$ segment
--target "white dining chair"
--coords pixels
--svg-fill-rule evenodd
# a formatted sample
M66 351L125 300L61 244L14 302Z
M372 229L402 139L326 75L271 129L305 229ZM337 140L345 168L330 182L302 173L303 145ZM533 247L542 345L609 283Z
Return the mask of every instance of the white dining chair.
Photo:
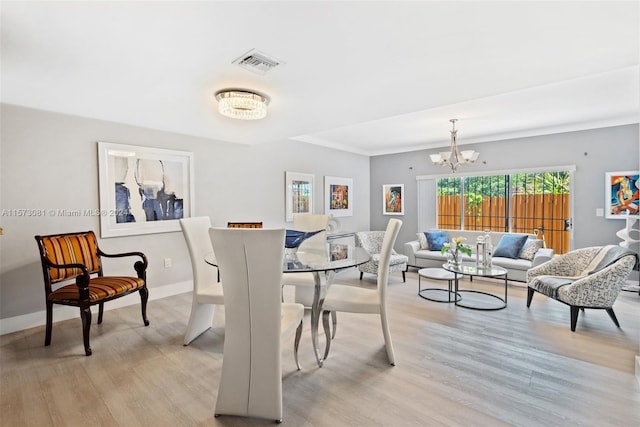
M283 271L285 229L237 229L211 228L209 232L220 272L225 294L225 340L221 375L214 416L227 415L245 416L272 419L280 422L283 416L282 391L281 339L296 331L294 346L294 358L299 371L298 350L303 326L304 308L301 304L281 302L281 283Z
M298 273L288 273L283 275L283 286L294 286L294 301L303 304L306 309L310 309L312 305L314 296L315 278L314 273L308 272L302 272ZM310 232L320 230L326 230L331 216L322 214L294 214L293 219L293 228L298 231ZM300 252L310 251L312 252L320 250L320 245L324 247L327 243L327 236L326 232L321 232L302 242L298 249ZM335 335L335 329L337 325L337 319L334 312L332 316L333 324L333 332ZM326 287L323 282L320 291L320 298L323 298L326 292Z
M217 271L215 267L207 264L204 259L206 255L213 253L213 249L208 233L211 223L209 217L198 217L184 218L179 221L190 254L193 276L192 306L183 344L186 346L212 326L214 317L215 305L224 305L223 287L217 279Z
M295 302L302 303L307 309L312 305L315 282L313 273L307 272L302 272L298 273L288 273L283 276L283 286L295 286ZM293 219L293 228L298 231L309 232L320 230L326 230L329 220L329 216L321 214L294 214ZM316 246L322 245L326 245L326 232L321 232L302 242L298 250L304 251L307 249L314 251ZM325 290L323 285L322 296L324 295Z
M336 311L367 314L376 314L380 316L387 355L390 364L395 366L395 356L388 323L386 302L389 273L389 262L397 236L402 224L401 220L393 218L389 220L385 233L381 249L376 289L371 289L335 283L330 285L327 290L322 308L323 325L326 338L326 347L323 360L328 357L331 341L329 325L329 314Z
M295 301L301 303L308 308L311 306L313 298L313 288L315 284L313 273L307 272L299 273L288 273L283 276L283 286L295 286ZM298 231L309 232L320 230L326 230L329 220L329 216L320 214L294 214L293 219L293 229ZM303 242L297 250L303 250L307 247L312 247L315 245L326 245L326 232L316 234Z

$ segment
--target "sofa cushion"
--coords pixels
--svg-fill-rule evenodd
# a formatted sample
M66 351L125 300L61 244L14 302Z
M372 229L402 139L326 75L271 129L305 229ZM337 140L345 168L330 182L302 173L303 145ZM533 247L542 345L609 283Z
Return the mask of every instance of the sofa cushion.
M519 254L519 258L531 261L533 260L537 251L542 248L543 244L543 240L533 239L528 239L523 246Z
M447 231L441 230L432 230L424 233L426 237L428 245L428 249L434 251L440 251L444 245L444 244L450 242L449 237Z
M528 236L524 234L506 234L501 237L496 248L493 253L493 256L498 257L503 257L508 258L517 259L525 243L528 238Z
M503 267L509 270L523 270L525 271L532 267L532 261L522 259L518 258L517 259L501 257L492 257L492 264Z

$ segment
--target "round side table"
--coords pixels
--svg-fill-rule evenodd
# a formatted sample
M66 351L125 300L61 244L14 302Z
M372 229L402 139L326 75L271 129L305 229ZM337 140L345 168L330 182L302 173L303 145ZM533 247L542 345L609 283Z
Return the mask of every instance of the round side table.
M423 269L418 270L419 283L418 281L418 294L420 297L431 301L443 303L451 303L461 301L461 295L458 293L452 290L453 286L453 282L456 278L454 273L448 271L441 268L423 268ZM421 288L421 280L423 277L428 279L437 280L448 280L448 289L438 288ZM438 297L442 292L446 292L446 298Z

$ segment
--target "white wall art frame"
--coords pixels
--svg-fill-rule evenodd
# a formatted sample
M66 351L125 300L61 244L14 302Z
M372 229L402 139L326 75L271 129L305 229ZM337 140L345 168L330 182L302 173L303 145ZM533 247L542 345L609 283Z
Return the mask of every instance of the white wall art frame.
M325 200L325 214L335 217L344 217L353 216L353 204L354 200L353 187L353 180L350 178L345 178L326 176L324 177L325 185L325 192L324 196Z
M192 216L194 212L193 181L193 153L182 151L102 142L98 142L100 213L101 238L180 231L179 219Z
M386 184L382 186L383 194L383 215L404 215L404 184Z
M286 216L286 221L289 222L293 221L293 216L298 213L313 214L313 208L314 174L291 172L285 172Z

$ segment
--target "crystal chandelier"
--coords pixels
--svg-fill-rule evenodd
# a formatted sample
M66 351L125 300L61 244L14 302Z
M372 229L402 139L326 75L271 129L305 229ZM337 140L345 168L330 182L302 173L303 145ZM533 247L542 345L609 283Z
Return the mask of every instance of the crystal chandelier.
M264 118L267 114L267 106L270 100L267 96L259 93L240 89L224 89L216 93L215 96L219 103L219 112L223 115L232 118L246 120L255 120Z
M448 166L454 174L459 166L464 163L475 163L479 155L479 152L472 150L466 150L460 151L457 146L456 140L457 136L457 131L455 128L455 123L458 119L449 119L452 124L451 137L451 142L450 151L430 155L432 162L437 165Z

